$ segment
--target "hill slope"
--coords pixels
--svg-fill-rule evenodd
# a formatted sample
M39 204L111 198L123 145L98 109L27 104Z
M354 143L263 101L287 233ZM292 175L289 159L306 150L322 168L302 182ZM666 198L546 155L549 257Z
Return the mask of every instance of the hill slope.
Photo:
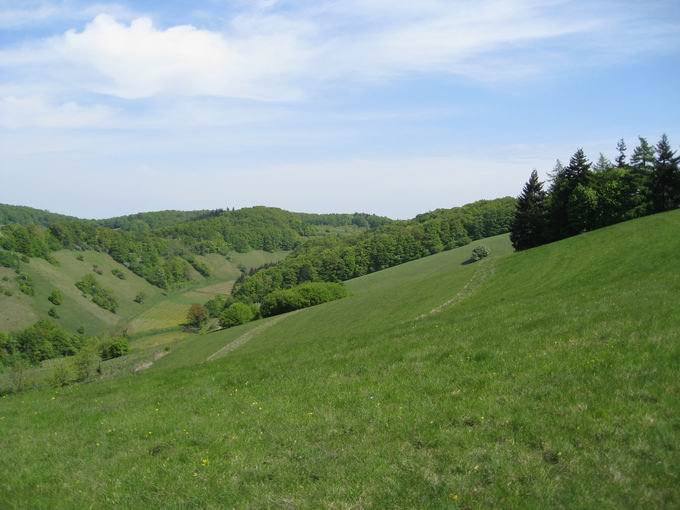
M469 246L350 281L351 297L288 316L216 361L181 368L172 354L140 376L3 398L1 408L0 506L93 506L298 507L485 508L490 507L651 508L680 506L677 466L680 459L680 377L680 316L676 309L680 282L680 211L633 221L510 256L505 237L485 241L499 257L464 266ZM195 346L213 343L204 353L214 352L254 324L197 339Z

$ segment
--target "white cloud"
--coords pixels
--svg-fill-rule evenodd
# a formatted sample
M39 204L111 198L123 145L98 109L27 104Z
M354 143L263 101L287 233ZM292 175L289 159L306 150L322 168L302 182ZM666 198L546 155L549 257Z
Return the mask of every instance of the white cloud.
M7 70L7 79L52 81L48 86L70 92L88 91L132 100L162 95L211 96L268 100L296 100L329 85L384 80L417 73L443 73L488 81L517 79L544 71L559 62L564 65L571 51L589 49L610 56L619 44L616 35L617 15L579 7L579 3L549 0L421 0L417 2L389 0L360 0L304 2L294 11L279 9L277 1L257 1L232 16L224 31L207 30L188 25L156 27L148 17L139 17L126 24L109 14L99 14L81 30L72 30L48 40L0 52L0 68ZM639 30L633 34L646 42L638 47L649 48L650 31ZM539 53L533 46L552 43L550 52ZM657 34L656 40L667 40L671 33L666 26L666 32ZM635 44L627 40L626 51L634 51Z

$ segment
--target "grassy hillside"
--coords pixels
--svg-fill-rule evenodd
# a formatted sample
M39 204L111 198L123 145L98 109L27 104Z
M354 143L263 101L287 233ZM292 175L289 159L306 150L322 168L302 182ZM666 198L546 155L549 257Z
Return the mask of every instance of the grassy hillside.
M107 332L127 330L131 334L173 327L177 327L185 318L188 307L191 303L202 303L219 293L229 293L232 285L240 273L239 266L250 268L283 258L287 252L270 253L261 251L233 254L230 261L218 254L197 257L211 269L211 277L205 278L193 270L191 283L173 292L165 292L136 275L104 253L92 251L76 252L68 250L62 250L52 254L57 264L51 264L40 258L31 258L29 264L22 264L21 270L31 277L35 292L34 297L19 293L14 271L0 266L0 289L11 291L11 297L0 291L0 331L10 331L27 327L39 319L48 318L47 312L54 305L47 300L52 290L59 289L64 297L63 305L55 307L59 316L58 323L73 332L82 326L88 334L95 335ZM115 314L99 307L83 296L74 284L87 274L93 274L101 283L103 287L111 291L120 306ZM140 291L147 295L144 304L135 303L134 298ZM121 271L126 277L122 280L112 274L112 270ZM93 273L95 265L103 274ZM76 259L77 255L82 255L83 261Z
M198 354L188 360L189 342L139 376L4 397L0 402L0 507L99 506L163 508L173 507L434 508L671 508L680 506L678 475L680 432L680 316L676 311L680 283L680 211L633 221L513 255L504 236L483 241L496 257L465 266L471 245L350 281L351 297L289 315L267 329L256 323L191 340ZM233 340L241 346L210 362L201 362Z

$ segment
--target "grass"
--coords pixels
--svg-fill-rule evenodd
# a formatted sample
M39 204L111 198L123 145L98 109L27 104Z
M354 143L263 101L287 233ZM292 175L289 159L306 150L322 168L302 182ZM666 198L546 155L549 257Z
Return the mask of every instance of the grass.
M680 426L680 316L676 311L680 284L680 211L633 221L514 255L504 237L484 241L493 255L478 264L462 265L472 246L423 259L349 282L352 297L290 315L222 358L206 364L204 355L236 339L246 328L194 337L142 374L78 386L13 395L0 399L0 508L36 507L255 508L285 507L316 508L677 508L680 504L679 462ZM183 360L194 346L198 355L184 364Z
M213 273L210 278L204 278L194 271L192 284L169 293L151 285L105 254L92 251L76 252L68 250L62 250L53 254L57 264L53 265L42 259L32 258L28 264L22 264L21 270L32 278L35 296L22 295L14 279L14 270L0 267L0 331L18 330L31 325L40 319L48 318L48 310L54 306L47 299L53 289L60 289L64 296L63 305L55 307L59 316L58 323L72 331L84 326L87 334L96 335L127 330L129 334L151 333L177 327L184 321L189 304L202 303L219 293L229 293L234 282L240 273L238 266L253 267L285 257L287 252L270 253L258 250L242 254L238 253L230 254L231 261L218 254L196 257L206 263ZM119 305L115 314L101 308L82 295L74 284L88 273L94 274L104 287L112 292ZM143 305L133 301L138 292L142 292L147 296ZM121 280L111 273L113 269L125 274L125 279ZM102 274L93 273L93 266L98 267ZM9 290L12 295L6 296L3 290ZM82 255L83 261L77 260L76 255ZM1 280L6 275L10 281Z

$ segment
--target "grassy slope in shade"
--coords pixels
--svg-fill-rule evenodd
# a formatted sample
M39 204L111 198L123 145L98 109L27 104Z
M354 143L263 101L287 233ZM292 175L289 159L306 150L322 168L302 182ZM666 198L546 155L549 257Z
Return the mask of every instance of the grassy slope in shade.
M139 376L57 390L20 394L0 400L0 507L70 507L219 508L228 507L551 508L668 508L680 506L680 376L680 318L677 307L680 284L680 211L636 220L526 252L463 266L471 246L411 263L350 282L353 297L291 315L219 361L180 368L155 369ZM458 294L460 299L434 316L415 318ZM505 239L483 241L502 256ZM234 331L220 334L233 340Z

